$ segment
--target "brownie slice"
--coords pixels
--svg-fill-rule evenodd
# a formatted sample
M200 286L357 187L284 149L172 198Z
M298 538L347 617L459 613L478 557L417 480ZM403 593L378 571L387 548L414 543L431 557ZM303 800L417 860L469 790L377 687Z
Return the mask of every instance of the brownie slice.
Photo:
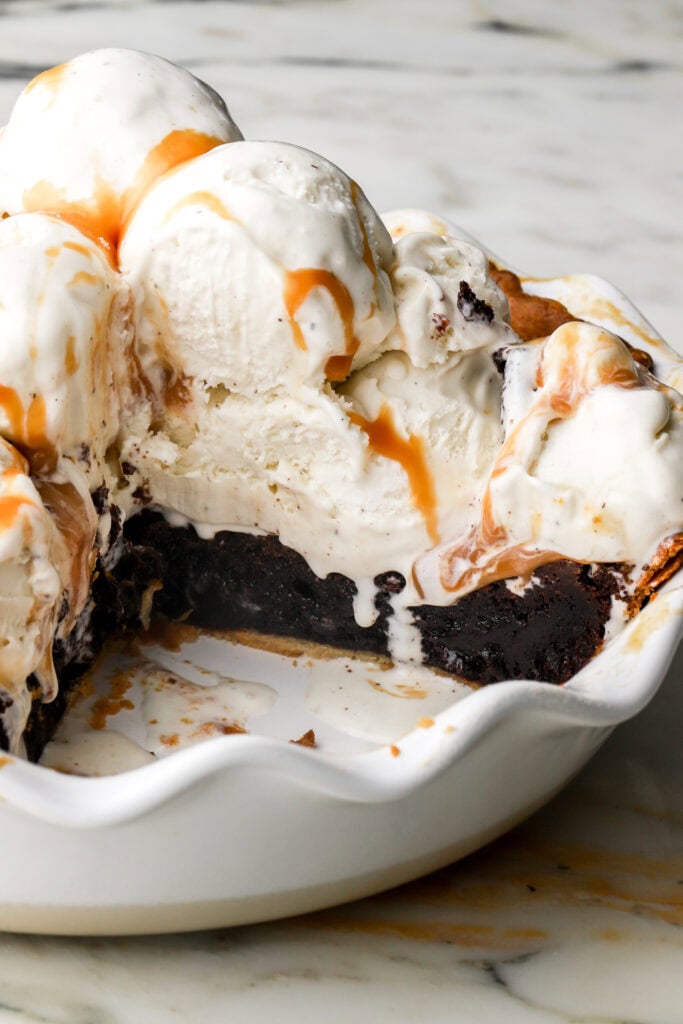
M353 615L354 582L336 573L322 579L314 574L303 557L273 537L223 531L210 540L201 539L191 527L173 527L158 513L146 509L125 526L129 553L114 571L135 580L128 558L136 557L138 567L156 560L156 576L164 585L154 596L154 610L171 620L180 619L208 629L245 630L315 642L344 650L388 655L387 624L391 613L391 596L406 585L401 574L389 572L375 578L377 619L371 627L359 627ZM481 685L519 677L562 684L584 666L600 648L613 594L619 591L620 579L616 567L586 565L562 559L537 569L527 587L511 589L505 581L492 583L445 607L424 605L411 609L421 636L424 663ZM138 576L135 586L143 589L149 581Z
M110 572L100 566L94 577L90 602L69 639L55 643L54 657L61 688L57 699L48 705L35 700L24 737L29 759L37 760L65 711L71 691L96 658L107 637L141 625L141 611L151 584L155 584L153 614L214 630L242 630L318 643L344 651L388 656L387 636L392 596L404 588L406 580L396 571L375 577L377 619L371 627L359 627L353 615L354 582L340 573L318 578L303 557L274 537L224 531L209 540L200 538L191 527L172 527L160 513L145 509L126 523L119 560ZM595 567L561 559L538 569L524 588L510 588L505 581L492 583L445 607L424 605L412 609L425 664L480 685L516 678L563 683L583 667L600 648L613 594L619 592L620 578L615 566ZM0 725L0 748L8 746ZM37 682L28 682L38 698Z

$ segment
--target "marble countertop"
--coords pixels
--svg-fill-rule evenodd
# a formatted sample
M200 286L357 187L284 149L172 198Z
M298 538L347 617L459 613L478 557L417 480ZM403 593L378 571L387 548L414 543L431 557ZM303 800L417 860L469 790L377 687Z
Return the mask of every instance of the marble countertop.
M260 3L7 0L0 4L0 117L4 118L24 81L46 66L98 45L125 45L156 51L189 67L225 95L237 122L248 137L285 139L321 151L353 174L377 207L424 206L447 215L530 274L548 275L584 269L606 277L623 289L668 340L683 351L680 321L683 272L680 112L683 5L679 0L584 0L565 6L533 0L421 0L298 0ZM0 1022L79 1024L293 1020L538 1024L676 1024L683 1021L683 661L681 652L656 700L638 719L621 728L574 783L531 821L468 860L401 889L351 905L272 925L164 938L75 940L0 937Z

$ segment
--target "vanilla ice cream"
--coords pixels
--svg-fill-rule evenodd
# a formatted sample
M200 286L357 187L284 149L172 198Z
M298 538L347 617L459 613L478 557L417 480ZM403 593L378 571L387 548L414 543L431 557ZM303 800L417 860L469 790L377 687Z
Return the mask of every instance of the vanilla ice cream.
M0 208L10 213L39 210L57 213L109 247L116 247L120 229L149 183L173 167L222 143L242 138L219 95L188 72L158 57L132 50L104 49L87 53L39 75L22 92L0 137Z
M10 444L0 441L0 635L2 639L0 646L0 733L13 749L17 749L32 701L25 682L34 671L42 686L44 699L51 699L57 694L51 655L61 583L55 564L59 556L59 539L54 525L30 476L27 462Z
M158 505L192 522L206 536L223 528L271 531L304 556L319 576L338 571L364 581L393 568L408 574L415 551L428 547L471 513L472 498L500 443L500 381L489 351L512 338L503 318L507 301L487 276L485 260L474 247L424 235L395 252L385 229L360 190L342 171L316 154L280 143L239 142L213 150L151 187L129 224L120 247L121 270L135 298L137 356L156 390L153 429L138 415L127 423L123 458L138 467ZM473 287L494 304L472 308ZM181 380L185 402L177 402Z
M207 388L221 387L239 395L259 395L278 387L320 386L325 379L340 380L378 354L395 320L393 296L387 274L393 255L390 237L358 187L334 165L313 153L282 143L241 142L219 148L191 162L150 189L127 228L120 249L121 269L136 295L136 337L141 358L152 379L164 362Z
M106 450L117 435L119 427L119 385L124 372L123 351L127 343L127 290L97 245L72 226L51 216L38 213L17 215L0 221L0 379L4 385L0 393L0 433L31 455L33 467L54 469L62 454L82 463L94 481Z

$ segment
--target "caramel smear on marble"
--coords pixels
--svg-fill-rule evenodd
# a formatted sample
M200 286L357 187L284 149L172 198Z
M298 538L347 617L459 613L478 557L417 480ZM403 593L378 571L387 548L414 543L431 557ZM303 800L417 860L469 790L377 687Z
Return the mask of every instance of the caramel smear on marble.
M532 823L450 867L402 887L400 906L393 891L338 909L305 916L298 919L304 928L425 943L449 943L465 949L476 948L489 953L507 952L521 954L532 952L553 937L554 932L534 925L534 915L548 916L562 908L575 931L574 914L589 911L625 915L623 928L614 927L590 933L607 941L617 941L626 936L631 913L679 927L683 926L683 856L663 858L601 850L574 842L546 841L534 834ZM509 923L506 927L486 923L493 914ZM561 933L562 919L556 929Z

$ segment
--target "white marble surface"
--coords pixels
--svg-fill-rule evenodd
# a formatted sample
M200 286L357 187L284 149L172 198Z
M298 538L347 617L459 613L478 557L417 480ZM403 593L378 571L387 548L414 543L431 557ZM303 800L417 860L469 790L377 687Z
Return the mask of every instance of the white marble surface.
M620 285L667 338L683 350L681 286L683 275L680 97L682 92L683 4L676 0L586 0L570 4L469 0L349 0L261 3L8 0L0 5L0 118L6 115L23 81L42 68L95 45L125 45L154 50L187 65L224 93L245 136L291 140L321 151L354 175L377 206L423 205L448 215L531 274L590 270ZM380 1021L676 1024L683 1021L683 658L679 657L659 697L639 719L621 729L568 791L526 825L462 864L384 896L288 922L209 934L130 940L63 940L7 936L0 939L0 1023L127 1024L179 1021Z

